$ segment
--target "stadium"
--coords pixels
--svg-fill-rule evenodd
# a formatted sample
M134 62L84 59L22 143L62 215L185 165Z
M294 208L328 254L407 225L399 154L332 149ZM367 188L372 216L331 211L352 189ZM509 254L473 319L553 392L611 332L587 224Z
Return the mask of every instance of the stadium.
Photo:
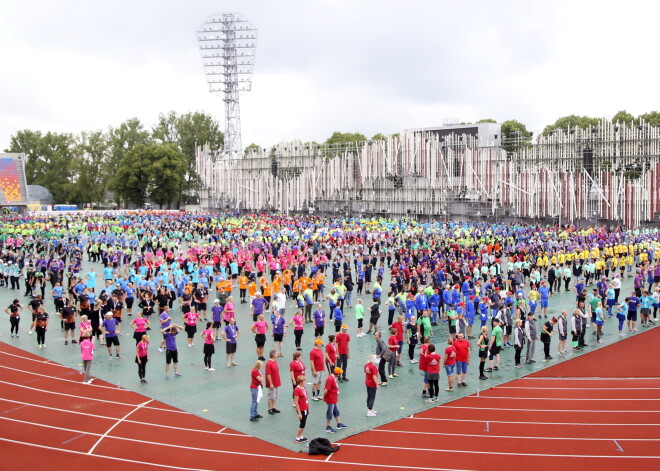
M568 26L582 6L558 6L560 22L549 7L481 3L466 26L464 6L420 4L395 7L374 2L318 7L245 3L267 39L259 99L249 100L256 60L257 29L242 13L214 13L195 29L196 46L179 49L181 25L198 24L200 5L131 4L108 7L42 4L42 11L14 2L3 25L11 42L8 64L26 56L35 62L0 77L14 93L0 119L12 133L0 163L0 301L4 313L0 328L0 468L64 470L86 466L104 470L477 470L657 470L660 466L660 226L660 112L597 119L572 115L533 133L517 120L433 123L445 111L517 110L544 119L556 110L548 100L534 104L536 116L526 98L540 89L563 105L603 110L589 95L648 106L647 75L631 64L648 39L643 23L657 16L633 14L634 31L626 28L624 7L608 13L636 46L580 44L579 75L571 67L578 32ZM161 113L151 129L135 116L114 127L96 120L153 110L152 106L206 107L208 94L199 99L184 68L191 53L199 54L209 91L223 101L224 128L206 111ZM416 123L398 133L338 141L281 138L340 123L387 127L393 124ZM594 80L584 66L585 52L594 65L603 48L620 62L608 74L635 69L635 84L623 86L603 74ZM243 146L240 104L248 111L248 134L277 144ZM540 60L568 32L570 49L549 62ZM42 59L52 70L47 85L33 67ZM41 103L18 88L39 96L57 89L57 100ZM29 38L11 27L31 23ZM541 80L551 74L558 85Z
M645 123L630 125L602 120L597 127L555 129L534 138L513 138L503 142L498 124L452 125L420 130L407 130L389 140L360 142L338 146L327 146L289 142L267 149L249 152L241 159L223 158L217 149L202 148L198 152L197 165L205 190L201 203L203 208L254 211L304 212L315 211L330 215L363 216L408 216L462 220L476 220L485 217L508 222L560 223L570 221L580 225L611 224L629 227L659 223L660 208L660 180L658 162L660 130Z

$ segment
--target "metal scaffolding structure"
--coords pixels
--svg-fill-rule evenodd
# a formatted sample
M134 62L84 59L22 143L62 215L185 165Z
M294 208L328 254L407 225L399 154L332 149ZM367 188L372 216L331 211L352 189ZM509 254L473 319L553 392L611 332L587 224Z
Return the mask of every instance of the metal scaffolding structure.
M197 36L205 73L211 93L220 93L224 94L225 112L225 127L224 150L225 156L231 159L238 158L242 153L239 95L240 92L251 90L252 76L256 51L257 31L251 24L238 13L212 14L200 27L197 32Z
M382 141L366 141L337 146L307 144L297 141L280 144L270 149L252 150L241 159L229 160L205 147L198 149L197 165L205 190L202 195L202 205L208 208L257 211L267 210L285 212L311 211L347 215L411 215L457 219L498 218L504 220L551 220L558 223L578 221L608 221L634 227L643 222L657 220L660 212L660 128L643 123L631 125L601 121L597 127L559 129L537 136L534 141L519 139L492 146L480 146L474 136L454 134L441 137L436 133L412 130Z

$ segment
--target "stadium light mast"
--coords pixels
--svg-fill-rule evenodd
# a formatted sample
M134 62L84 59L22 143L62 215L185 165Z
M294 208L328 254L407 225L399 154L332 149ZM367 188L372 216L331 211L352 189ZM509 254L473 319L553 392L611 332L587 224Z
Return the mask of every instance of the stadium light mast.
M234 159L243 154L241 135L239 93L251 90L252 76L255 58L257 38L257 29L239 13L212 14L200 27L197 32L197 36L205 74L211 93L223 93L225 105L225 131L223 152L226 158Z

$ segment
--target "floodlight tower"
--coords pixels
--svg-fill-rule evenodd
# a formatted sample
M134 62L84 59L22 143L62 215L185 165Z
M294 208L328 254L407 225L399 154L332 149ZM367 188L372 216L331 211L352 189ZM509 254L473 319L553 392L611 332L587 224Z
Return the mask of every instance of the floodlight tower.
M239 92L251 90L252 76L254 66L257 38L257 29L238 13L212 14L200 27L197 32L198 41L203 63L204 70L209 86L210 92L224 94L226 120L223 152L227 158L236 158L242 154L239 97Z

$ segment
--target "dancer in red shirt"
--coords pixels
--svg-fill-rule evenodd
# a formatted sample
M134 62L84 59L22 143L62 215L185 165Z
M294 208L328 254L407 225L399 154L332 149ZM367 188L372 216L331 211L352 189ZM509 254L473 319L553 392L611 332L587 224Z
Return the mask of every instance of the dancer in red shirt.
M338 383L338 379L343 372L342 368L335 367L331 376L330 374L326 380L323 395L323 399L327 406L326 418L327 424L325 431L329 433L336 433L336 431L348 427L340 421L340 411L338 405L338 396L339 392ZM332 428L331 423L333 417L336 419L337 429Z
M441 356L436 351L435 345L431 344L427 348L426 358L427 362L427 377L429 384L429 399L425 402L434 402L438 401L439 383L439 373L442 360Z
M299 427L295 438L296 443L304 443L308 439L303 436L308 415L309 407L307 392L305 388L305 381L306 379L304 375L299 375L296 379L296 386L294 390L294 406L295 406L299 421Z
M279 367L276 360L277 354L276 350L271 350L270 353L268 362L266 364L266 386L268 389L268 414L273 415L281 412L275 407L279 394L279 390L281 385L281 381Z
M350 336L347 332L348 326L345 324L341 326L341 331L336 337L337 350L339 355L338 362L337 366L343 370L342 376L339 380L340 382L345 381L349 381L346 376L347 364L350 357L350 351L349 346L350 340Z
M374 417L377 415L377 411L373 410L377 390L379 385L378 382L378 369L375 364L376 362L376 355L370 355L368 363L364 366L365 378L365 383L367 390L367 409L368 407L367 416L370 417Z

